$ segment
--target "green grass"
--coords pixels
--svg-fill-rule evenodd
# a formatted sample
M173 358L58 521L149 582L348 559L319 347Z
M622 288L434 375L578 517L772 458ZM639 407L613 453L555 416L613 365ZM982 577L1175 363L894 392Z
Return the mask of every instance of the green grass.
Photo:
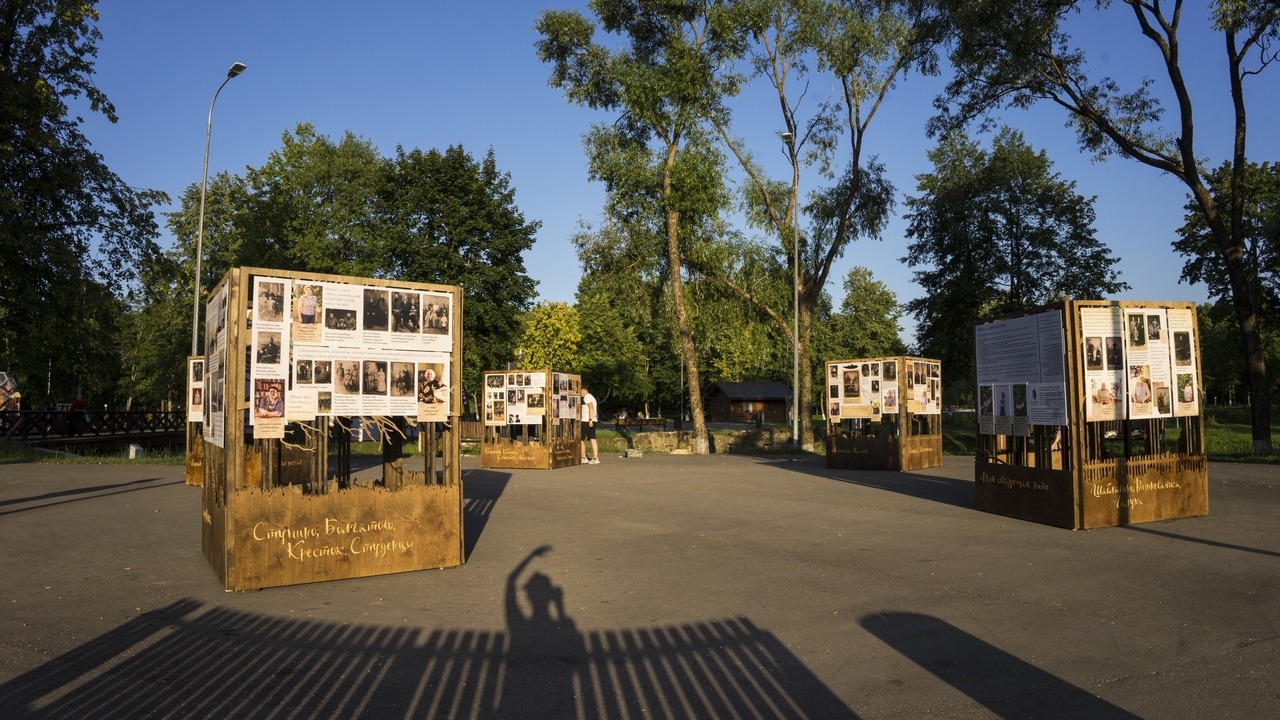
M14 443L4 441L0 441L0 464L39 462L45 458L45 455L24 444Z
M1248 408L1238 407L1227 408L1211 408L1206 411L1205 432L1206 457L1212 461L1280 464L1280 454L1260 455L1253 454L1251 423ZM968 455L974 453L976 429L973 415L944 415L943 424L943 452L948 455ZM1280 413L1273 417L1272 448L1280 448ZM1175 435L1165 439L1170 440L1177 439ZM1123 450L1115 449L1119 455Z
M181 466L185 464L185 454L181 452L163 451L147 451L143 458L130 459L125 451L105 451L86 453L75 453L37 448L23 444L0 441L0 465L14 463L72 464L87 465L125 465L136 464Z
M1205 432L1206 455L1212 460L1231 462L1239 462L1280 464L1280 455L1275 452L1269 455L1255 455L1253 449L1251 422L1247 407L1211 407L1206 411ZM1280 413L1272 418L1272 449L1280 448Z
M943 450L943 455L974 455L976 444L976 415L969 413L964 414L948 414L943 416L942 434Z

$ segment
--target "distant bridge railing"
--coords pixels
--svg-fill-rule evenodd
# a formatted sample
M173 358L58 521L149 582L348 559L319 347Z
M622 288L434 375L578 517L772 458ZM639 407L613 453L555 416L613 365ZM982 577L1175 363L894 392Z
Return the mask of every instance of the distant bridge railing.
M186 413L182 411L105 411L101 412L24 410L0 412L0 438L16 442L89 442L114 439L141 438L186 433Z

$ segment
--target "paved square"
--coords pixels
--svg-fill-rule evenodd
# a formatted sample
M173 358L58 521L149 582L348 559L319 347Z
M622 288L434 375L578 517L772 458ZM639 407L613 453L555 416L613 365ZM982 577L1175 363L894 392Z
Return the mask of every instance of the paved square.
M200 549L200 490L185 486L181 467L0 465L0 543L5 611L0 618L0 717L453 718L1262 718L1280 706L1280 467L1210 464L1210 516L1077 533L974 511L971 457L947 457L942 468L908 473L826 470L821 459L647 455L552 471L489 471L470 458L464 471L468 561L458 568L226 594Z

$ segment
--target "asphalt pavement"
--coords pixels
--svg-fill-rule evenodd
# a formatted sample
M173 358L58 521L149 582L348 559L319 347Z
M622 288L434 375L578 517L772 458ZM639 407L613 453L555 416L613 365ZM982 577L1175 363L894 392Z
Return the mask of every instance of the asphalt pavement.
M1080 533L975 511L972 457L946 457L942 468L907 473L827 470L820 458L647 455L558 470L484 470L470 457L464 471L467 562L460 567L228 594L200 551L200 490L184 484L182 467L0 464L0 574L5 610L0 617L0 718L1077 718L1271 718L1280 710L1280 474L1278 466L1210 464L1210 515Z

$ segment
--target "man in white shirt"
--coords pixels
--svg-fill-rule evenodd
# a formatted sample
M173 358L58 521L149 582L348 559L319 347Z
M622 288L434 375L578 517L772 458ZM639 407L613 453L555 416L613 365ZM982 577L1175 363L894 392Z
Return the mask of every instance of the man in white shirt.
M596 425L598 420L597 401L585 385L580 387L581 402L580 407L580 418L582 423L581 434L581 464L599 464L598 449L596 434ZM587 457L586 446L589 439L591 446L591 458Z

